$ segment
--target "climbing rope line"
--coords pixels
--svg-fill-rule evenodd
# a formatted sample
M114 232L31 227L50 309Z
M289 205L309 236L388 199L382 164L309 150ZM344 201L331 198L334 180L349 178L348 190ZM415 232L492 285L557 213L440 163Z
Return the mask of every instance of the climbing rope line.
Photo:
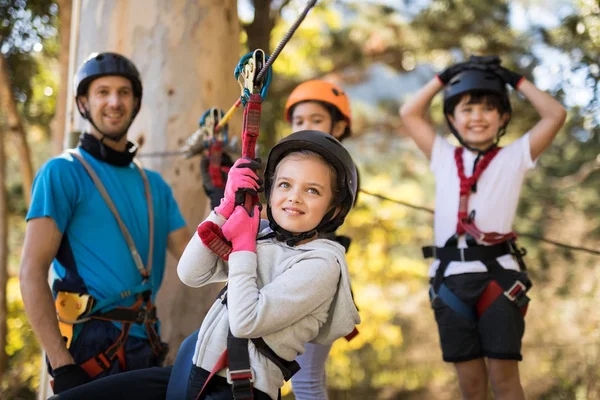
M580 246L576 246L567 244L546 238L545 237L525 232L517 232L518 235L522 237L527 237L539 241L551 244L563 248L575 251L586 252L595 255L600 255L600 251ZM405 206L419 211L423 211L433 215L434 211L433 209L390 198L377 193L373 193L360 188L360 192L377 198L382 200L391 202Z
M260 82L269 69L305 18L312 7L316 6L317 0L310 0L307 4L302 13L298 17L292 26L288 30L279 43L273 53L264 64L259 72L255 77L255 82ZM215 128L215 132L217 132L225 126L233 116L242 103L242 98L239 97L221 119ZM139 157L164 157L185 155L187 151L177 150L179 151L155 152L142 153L137 156Z

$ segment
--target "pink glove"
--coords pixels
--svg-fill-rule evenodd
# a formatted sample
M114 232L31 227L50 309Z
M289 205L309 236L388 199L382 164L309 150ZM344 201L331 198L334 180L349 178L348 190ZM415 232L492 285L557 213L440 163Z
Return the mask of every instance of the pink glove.
M262 207L260 203L255 205L250 216L243 206L237 206L229 218L221 228L223 234L226 239L232 243L232 252L243 251L247 251L256 252L256 242L260 220L260 214Z
M224 196L219 206L215 207L215 212L227 219L233 213L235 206L243 203L246 192L255 195L263 190L262 186L263 182L254 171L261 168L260 160L254 160L247 158L240 158L234 164L229 171L227 181L225 188Z

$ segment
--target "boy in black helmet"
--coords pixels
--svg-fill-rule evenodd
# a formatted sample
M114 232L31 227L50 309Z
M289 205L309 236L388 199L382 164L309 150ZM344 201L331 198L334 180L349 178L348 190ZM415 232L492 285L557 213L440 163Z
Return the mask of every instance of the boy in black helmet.
M21 290L27 315L47 355L51 373L54 377L54 392L58 393L96 378L128 370L158 365L166 350L160 339L154 299L162 280L167 249L178 259L189 239L189 233L168 185L157 173L144 169L134 159L138 146L127 139L127 132L140 108L142 97L142 85L138 70L130 60L118 53L92 53L80 67L75 77L75 99L79 112L89 123L89 131L81 136L78 148L49 160L38 172L32 188L32 203L27 215L27 226L20 271ZM51 292L48 287L48 272L51 265L55 274Z
M436 258L430 268L431 285L430 294L439 331L444 361L454 363L458 376L463 399L486 399L488 376L496 399L525 399L519 377L518 363L521 359L521 342L524 331L524 316L528 300L526 293L531 286L522 258L523 252L517 248L512 228L520 190L525 174L549 145L565 121L566 112L558 102L520 75L503 67L497 57L472 57L469 61L451 66L435 77L400 109L400 114L408 133L427 157L436 179L435 245L424 249L424 256ZM518 90L529 100L541 118L524 136L503 148L498 148L498 141L504 133L511 116L511 108L506 84ZM451 131L462 146L455 147L437 133L426 116L431 100L444 89L444 113Z

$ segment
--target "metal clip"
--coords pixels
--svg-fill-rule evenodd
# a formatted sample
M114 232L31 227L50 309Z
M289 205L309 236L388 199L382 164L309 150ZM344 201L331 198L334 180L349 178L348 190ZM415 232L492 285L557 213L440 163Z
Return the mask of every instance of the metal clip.
M263 50L258 49L253 52L252 56L248 58L242 70L238 76L238 82L242 90L242 97L246 89L251 94L260 89L262 85L262 82L255 82L255 78L266 63L266 56Z
M522 281L517 280L511 287L510 289L504 292L504 294L511 302L515 302L515 301L519 295L519 297L522 295L526 293L527 289L526 285L521 282Z
M249 379L250 382L254 382L255 378L255 375L253 370L251 369L237 370L232 371L228 369L227 370L226 375L228 384L232 384L233 381L238 380Z

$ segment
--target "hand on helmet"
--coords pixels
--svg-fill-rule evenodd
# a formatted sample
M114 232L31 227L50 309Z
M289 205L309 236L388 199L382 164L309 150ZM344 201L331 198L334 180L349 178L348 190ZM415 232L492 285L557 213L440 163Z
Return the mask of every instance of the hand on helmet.
M445 86L454 76L467 69L469 70L470 62L462 62L460 63L454 64L448 67L438 74L436 76L441 83Z
M228 219L232 214L236 205L242 204L246 193L256 196L260 192L264 191L263 182L254 171L262 167L259 159L255 160L247 158L240 158L234 163L229 172L225 189L224 196L219 206L215 208L215 212Z
M260 203L257 203L249 215L247 211L243 206L236 206L229 218L221 228L223 234L226 239L232 243L232 252L243 251L247 251L256 252L256 240L260 223L260 215L262 207Z
M488 66L499 65L501 64L501 59L497 56L493 56L489 55L491 56L470 56L469 58L469 62L471 63L484 65Z
M494 65L491 69L496 75L500 77L503 81L511 86L517 90L524 79L524 76L499 65Z

